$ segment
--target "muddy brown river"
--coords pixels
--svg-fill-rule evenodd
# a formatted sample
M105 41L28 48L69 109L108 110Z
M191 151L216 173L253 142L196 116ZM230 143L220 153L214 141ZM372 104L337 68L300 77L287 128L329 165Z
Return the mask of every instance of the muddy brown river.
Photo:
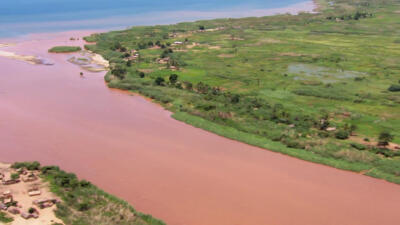
M65 61L71 56L67 54L48 54L47 49L55 45L83 44L79 41L68 41L71 36L85 35L85 32L66 33L29 36L19 40L2 40L0 43L13 42L17 44L0 50L27 55L38 55L54 62L54 66L34 65L13 59L0 58L0 161L8 162L30 160L37 160L45 164L55 164L93 182L101 188L130 202L136 209L153 215L172 225L393 225L400 225L400 186L380 180L300 160L227 139L172 119L171 113L144 98L108 89L103 80L104 72L96 73L84 72L84 78L79 75L82 70L77 66Z

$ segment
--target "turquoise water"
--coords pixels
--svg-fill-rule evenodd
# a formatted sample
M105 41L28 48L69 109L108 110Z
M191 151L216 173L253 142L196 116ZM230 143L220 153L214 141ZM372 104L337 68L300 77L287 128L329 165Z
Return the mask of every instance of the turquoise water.
M270 9L287 7L299 3L306 1L304 0L283 0L279 1L273 0L228 0L154 0L150 1L142 0L3 0L0 4L0 37L8 37L30 33L82 29L102 29L121 28L132 25L164 24L190 20L205 19L224 17L234 17L249 16L262 13L259 9Z

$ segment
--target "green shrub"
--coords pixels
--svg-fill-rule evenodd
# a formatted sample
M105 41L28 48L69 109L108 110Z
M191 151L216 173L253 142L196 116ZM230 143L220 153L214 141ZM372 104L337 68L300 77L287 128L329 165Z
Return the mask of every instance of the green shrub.
M349 135L349 133L347 131L343 130L339 130L339 131L335 133L335 137L338 139L340 139L345 140L343 139L348 139Z
M394 84L392 85L388 88L389 91L394 92L399 92L400 90L400 85Z
M165 81L164 78L160 77L157 77L155 80L155 84L159 86L165 85L164 84Z
M15 180L19 179L20 175L17 173L12 173L11 175L11 179L14 180Z
M19 162L15 163L10 167L15 169L26 168L28 170L39 170L40 168L40 163L36 161L32 162Z
M176 83L178 79L178 75L176 74L172 74L171 76L170 74L169 80L171 84L175 84Z
M295 140L287 139L283 141L286 146L290 148L301 149L305 149L305 145L299 141Z
M90 209L89 203L85 202L81 203L78 205L78 210L81 211L86 211Z
M9 223L13 221L13 219L9 217L8 217L6 213L0 211L0 222L5 223Z
M56 172L60 171L59 167L55 166L45 166L41 168L41 172L44 174L48 174L52 172Z
M382 131L384 132L381 132L379 136L379 140L378 145L382 146L386 146L390 144L388 143L391 142L394 138L394 137L391 133L387 131Z
M352 143L350 144L351 146L352 147L359 150L365 150L366 148L366 146L358 143Z

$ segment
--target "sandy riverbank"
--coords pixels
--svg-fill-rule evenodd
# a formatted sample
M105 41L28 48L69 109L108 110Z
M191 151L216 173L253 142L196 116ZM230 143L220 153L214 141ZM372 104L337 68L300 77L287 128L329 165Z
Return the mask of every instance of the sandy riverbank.
M15 54L14 52L11 52L0 50L0 57L4 57L12 59L17 60L23 61L32 64L40 64L41 60L34 56L22 55ZM13 46L10 44L0 44L0 49L3 48Z
M109 62L102 57L101 55L95 54L91 52L86 50L80 51L82 52L65 54L69 56L68 61L75 64L79 66L83 69L88 71L95 72L107 71L109 67ZM54 64L49 58L51 57L45 58L34 55L21 55L11 51L5 51L1 50L1 48L6 48L17 44L0 44L0 52L0 57L3 57L15 60L26 62L33 65L52 65ZM69 43L67 43L71 45L76 44L76 39L70 38ZM77 42L81 45L83 49L84 41ZM83 59L85 60L79 63L79 59Z

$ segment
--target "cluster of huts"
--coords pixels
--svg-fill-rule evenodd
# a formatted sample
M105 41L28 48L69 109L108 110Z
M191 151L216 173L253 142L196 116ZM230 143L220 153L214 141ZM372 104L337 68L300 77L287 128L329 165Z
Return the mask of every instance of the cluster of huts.
M138 51L134 49L132 51L131 49L130 56L129 55L128 60L135 60L139 59L140 56Z
M4 191L0 194L0 210L7 212L13 215L19 215L25 219L35 218L39 218L39 212L38 208L42 209L50 207L57 203L59 200L52 198L49 199L47 198L33 200L31 205L28 207L23 207L15 198L13 194L13 186L21 182L27 183L37 181L39 178L37 172L28 171L23 169L18 169L15 174L19 175L18 177L3 173L0 172L0 180L2 185L11 189ZM42 194L39 187L34 185L26 190L28 197L40 196ZM27 209L24 212L23 208Z

